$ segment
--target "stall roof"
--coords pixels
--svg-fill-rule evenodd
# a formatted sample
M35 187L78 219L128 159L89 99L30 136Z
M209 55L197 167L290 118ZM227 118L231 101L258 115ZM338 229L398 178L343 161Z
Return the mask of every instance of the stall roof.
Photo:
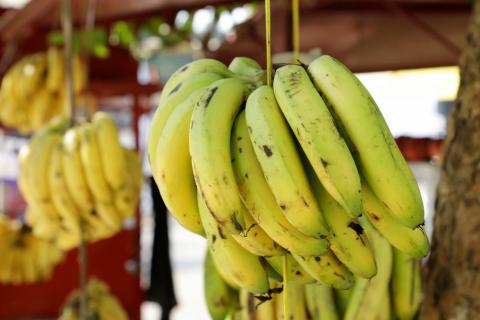
M371 71L440 66L457 64L464 43L471 6L470 1L465 0L304 0L301 3L301 49L305 51L315 48L339 58L355 71ZM59 26L58 11L60 0L32 0L22 9L17 11L7 10L0 17L0 34L4 44L13 40L21 41L50 28ZM176 11L180 9L191 9L211 5L242 3L247 1L240 0L97 0L96 14L98 23L119 19L132 18ZM228 63L234 56L243 55L254 57L259 61L264 61L264 33L263 14L261 10L254 18L239 27L235 42L228 42L215 51L207 54ZM290 1L274 0L272 6L273 53L277 53L291 50L290 13ZM76 20L81 21L87 1L73 0Z

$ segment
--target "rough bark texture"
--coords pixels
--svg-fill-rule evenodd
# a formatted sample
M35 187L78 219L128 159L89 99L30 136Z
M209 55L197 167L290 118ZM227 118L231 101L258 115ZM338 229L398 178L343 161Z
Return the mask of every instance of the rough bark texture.
M421 319L463 319L467 320L480 319L480 0L476 0L474 5L464 53L460 63L461 81L456 104L450 115L440 181L437 193L436 214L434 221L434 230L431 255L425 271L425 298Z

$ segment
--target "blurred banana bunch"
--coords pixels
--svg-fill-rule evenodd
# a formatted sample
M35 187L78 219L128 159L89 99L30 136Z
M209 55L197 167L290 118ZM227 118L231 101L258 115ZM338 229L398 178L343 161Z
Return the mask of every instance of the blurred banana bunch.
M60 48L51 47L45 52L40 52L24 56L20 60L13 64L2 79L0 89L0 122L5 126L17 130L23 134L29 134L38 129L54 117L66 115L66 103L65 66L63 52ZM85 61L78 55L73 56L73 78L74 94L81 100L82 91L86 88L88 79Z
M88 305L88 314L87 319L106 320L128 320L128 315L118 300L109 290L109 289L105 283L97 279L91 279L87 285ZM74 291L68 298L61 311L61 314L58 320L73 320L80 319L80 295L79 291Z
M31 229L17 221L9 220L0 215L0 254L1 258L0 267L0 283L5 284L29 284L49 280L55 267L63 258L63 251L50 241L38 237L33 234Z

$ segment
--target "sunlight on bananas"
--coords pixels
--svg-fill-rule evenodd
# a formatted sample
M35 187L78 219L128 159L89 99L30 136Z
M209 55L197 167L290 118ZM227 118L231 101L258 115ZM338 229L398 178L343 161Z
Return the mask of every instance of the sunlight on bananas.
M117 127L111 117L106 112L96 112L91 121L79 124L70 128L68 121L63 118L55 118L35 133L30 142L19 151L20 168L19 179L19 188L28 205L26 217L27 223L33 228L33 232L40 237L55 240L60 248L69 249L77 247L81 239L81 229L87 241L95 241L110 237L122 229L124 221L134 216L137 209L142 181L141 163L138 155L133 151L125 148L120 144Z
M276 281L282 281L284 258L288 263L286 297L294 297L308 307L310 318L321 319L363 319L375 309L379 319L389 319L390 313L401 312L409 316L417 309L420 295L416 294L413 303L388 300L390 279L401 277L416 278L401 268L395 268L397 252L417 261L429 253L429 243L424 231L423 205L417 184L410 168L400 152L378 107L366 88L348 68L332 57L323 54L309 65L286 64L275 69L272 87L266 86L266 72L251 58L237 57L227 66L213 59L196 60L178 69L166 83L153 119L148 142L148 157L154 178L169 211L183 227L208 239L207 267L210 271L207 281L213 285L205 290L207 304L214 319L255 319L253 304L274 300L280 290ZM306 309L292 305L291 315L274 316L276 307L262 315L262 319L288 317L307 318ZM334 290L351 292L349 296L342 294L342 307L331 306L336 295ZM398 292L405 290L397 280L392 298L407 299ZM229 302L237 296L240 302L236 304ZM411 287L418 290L418 281ZM240 311L243 303L247 311Z
M5 217L0 216L0 283L17 285L24 284L31 284L46 281L50 279L56 266L62 261L64 255L62 251L51 241L40 238L32 234L32 230L18 221L9 220Z
M127 313L119 301L110 291L107 285L103 282L97 279L90 279L86 288L87 292L88 315L86 319L108 320L129 320ZM80 320L80 294L78 290L71 293L61 311L59 320Z
M66 116L66 95L64 54L62 49L52 46L45 52L40 52L24 56L10 67L3 78L0 88L0 122L7 127L15 129L24 134L29 134L39 129L55 116ZM82 100L82 92L85 88L88 80L87 75L86 62L76 53L73 58L73 78L74 94Z

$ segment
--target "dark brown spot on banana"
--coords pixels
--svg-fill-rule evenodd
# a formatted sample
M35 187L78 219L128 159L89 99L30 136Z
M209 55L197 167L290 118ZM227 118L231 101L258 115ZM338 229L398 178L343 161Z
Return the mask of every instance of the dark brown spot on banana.
M352 221L348 225L349 228L353 229L356 233L356 234L360 236L362 233L363 235L363 228L358 224Z
M218 89L218 87L213 87L215 88L210 89L209 93L205 100L205 103L204 107L206 108L208 107L211 100Z
M315 261L319 262L321 259L319 256L317 256L313 259L315 259Z
M329 162L323 158L320 158L321 162L324 167L327 167L329 164Z
M182 83L180 83L176 85L168 94L168 96L169 96L176 92L182 87Z
M286 205L284 204L280 204L280 207L282 210L286 210Z
M264 152L268 158L269 157L272 156L273 153L271 149L267 145L263 145L262 147Z

